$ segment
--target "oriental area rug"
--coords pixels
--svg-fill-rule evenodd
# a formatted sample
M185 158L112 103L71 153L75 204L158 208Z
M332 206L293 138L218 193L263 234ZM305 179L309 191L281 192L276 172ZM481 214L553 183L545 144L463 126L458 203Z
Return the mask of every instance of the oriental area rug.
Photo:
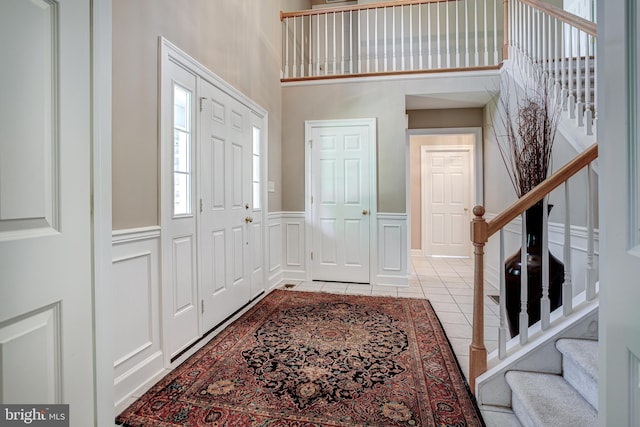
M199 351L169 374L116 418L116 423L128 426L262 426L266 427L377 426L480 426L484 424L437 317L428 300L330 294L275 290L215 337Z

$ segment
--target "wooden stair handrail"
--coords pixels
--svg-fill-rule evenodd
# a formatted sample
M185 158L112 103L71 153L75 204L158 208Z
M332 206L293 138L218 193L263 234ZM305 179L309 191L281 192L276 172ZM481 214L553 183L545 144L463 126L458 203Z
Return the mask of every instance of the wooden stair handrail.
M553 190L581 170L598 157L598 147L596 142L578 156L555 172L548 178L499 214L488 223L487 232L487 238L494 234L514 219L536 203Z
M303 16L317 15L331 13L355 11L370 9L379 9L398 6L406 6L420 4L444 2L454 1L456 0L400 0L396 1L390 1L356 5L348 6L339 6L288 12L280 11L280 19L281 21L287 18Z
M578 29L594 37L597 37L597 25L593 22L573 14L541 0L521 0L521 2L529 5L548 14L549 15Z

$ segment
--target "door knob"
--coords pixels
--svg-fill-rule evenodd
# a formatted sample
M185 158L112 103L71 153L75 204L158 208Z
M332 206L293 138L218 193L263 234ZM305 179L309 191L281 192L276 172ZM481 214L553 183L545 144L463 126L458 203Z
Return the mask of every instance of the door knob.
M362 211L362 215L368 215L369 213L370 212L366 209L363 209Z
M253 218L248 216L245 219L245 223L251 223L253 222Z

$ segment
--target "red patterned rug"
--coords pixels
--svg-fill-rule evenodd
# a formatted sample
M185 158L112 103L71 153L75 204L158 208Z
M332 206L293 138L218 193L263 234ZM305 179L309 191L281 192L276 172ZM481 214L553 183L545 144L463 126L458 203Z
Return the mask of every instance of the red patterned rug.
M238 320L222 331L198 352L168 375L117 417L116 422L128 426L293 426L299 427L324 426L479 426L484 425L439 321L427 300L341 295L276 290L272 292Z

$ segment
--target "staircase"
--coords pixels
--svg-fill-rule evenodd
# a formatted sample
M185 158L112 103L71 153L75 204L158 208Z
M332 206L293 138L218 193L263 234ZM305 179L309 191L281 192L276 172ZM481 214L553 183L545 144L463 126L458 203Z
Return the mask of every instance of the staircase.
M511 370L506 373L505 378L512 392L512 409L520 424L525 427L556 426L571 426L582 427L595 426L597 422L598 376L597 360L598 342L593 340L573 339L564 339L556 341L555 346L562 355L562 374L556 374Z

